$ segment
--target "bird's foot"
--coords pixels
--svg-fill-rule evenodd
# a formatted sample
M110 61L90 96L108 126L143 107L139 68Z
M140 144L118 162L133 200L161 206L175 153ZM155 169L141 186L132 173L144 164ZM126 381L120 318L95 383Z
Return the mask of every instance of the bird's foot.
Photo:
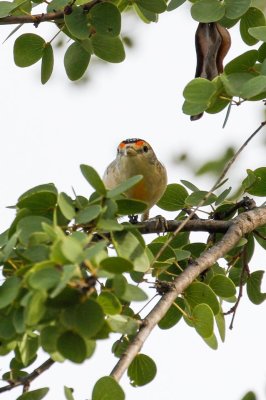
M168 228L168 224L166 219L161 215L158 215L154 217L149 219L148 221L154 221L155 223L155 230L159 233L157 234L163 233L163 234L167 232Z
M138 222L138 215L129 215L128 218L129 218L129 222L132 224L137 224Z

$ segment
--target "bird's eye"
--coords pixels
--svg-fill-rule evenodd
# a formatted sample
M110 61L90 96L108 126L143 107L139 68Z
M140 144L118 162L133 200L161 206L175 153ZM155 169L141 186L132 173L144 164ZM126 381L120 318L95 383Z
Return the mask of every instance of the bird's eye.
M145 145L143 148L143 150L146 154L147 153L149 149L148 150L148 146Z

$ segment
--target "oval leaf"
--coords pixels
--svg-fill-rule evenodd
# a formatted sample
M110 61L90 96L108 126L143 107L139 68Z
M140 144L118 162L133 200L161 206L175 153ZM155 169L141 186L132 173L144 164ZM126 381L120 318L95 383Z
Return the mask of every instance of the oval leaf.
M90 16L90 21L96 32L100 34L114 37L120 35L121 25L121 15L117 7L113 4L105 2L107 3L103 3L97 4L91 9L89 16Z
M15 42L13 51L15 64L20 67L27 67L34 64L42 58L43 53L45 46L45 42L43 38L35 34L30 33L26 33L18 37Z
M91 39L94 52L96 56L106 61L114 63L119 63L125 60L125 52L123 44L119 37L111 37L95 33Z
M85 178L90 184L99 194L106 195L106 189L104 184L102 180L99 175L93 167L87 165L82 164L80 167L82 173Z
M83 338L79 335L78 334L71 331L66 331L60 336L59 337L57 341L57 348L64 358L76 363L82 363L86 358L87 353L86 344Z
M72 8L72 12L69 14L65 14L64 17L65 22L66 26L71 34L75 37L79 39L85 39L89 37L89 34L88 23L86 15L82 7L73 5Z
M42 56L41 75L41 83L44 84L50 79L53 69L54 64L54 60L53 49L50 43L46 43L46 44L44 48Z
M166 190L161 198L157 204L158 206L164 210L169 211L174 211L181 210L185 205L185 199L187 198L188 194L187 190L181 185L179 184L168 184Z
M193 319L193 323L197 332L204 338L208 338L213 335L214 323L214 318L212 310L207 304L198 304L193 310L192 315Z
M105 376L105 377L100 378L96 383L93 389L92 396L92 400L124 400L125 396L124 392L121 387L117 382L116 380L109 376Z
M157 372L157 368L155 363L151 358L144 354L138 354L134 359L129 366L128 371L127 373L130 380L131 385L135 387L139 386L143 386L147 384L153 380Z
M78 42L73 42L68 48L65 54L64 59L64 65L68 78L73 81L80 79L84 74L88 66L90 59L91 55L86 51L84 49Z
M217 295L224 298L228 298L233 297L236 293L236 288L232 280L224 275L218 274L217 274L210 280L209 285Z

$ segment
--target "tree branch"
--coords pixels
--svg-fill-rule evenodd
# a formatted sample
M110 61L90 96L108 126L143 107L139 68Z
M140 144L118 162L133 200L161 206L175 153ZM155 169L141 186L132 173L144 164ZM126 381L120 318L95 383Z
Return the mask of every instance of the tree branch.
M182 294L187 287L205 270L213 266L218 259L225 256L238 242L244 236L259 227L266 224L266 207L260 207L243 213L236 217L231 225L221 240L212 247L205 251L178 276L174 280L171 290L163 295L159 301L143 321L142 327L137 334L110 374L118 382L142 347L152 330L164 316L178 295Z
M0 25L8 25L26 23L32 23L36 26L43 22L60 20L64 18L65 12L64 10L59 10L61 11L57 11L48 13L44 13L32 15L23 15L13 16L13 15L2 18L0 18ZM82 7L84 11L90 11L91 8L95 5L102 2L102 0L93 0L87 3L86 3L81 6Z
M21 385L24 386L30 385L31 382L35 379L41 374L48 369L53 365L55 361L50 358L26 376L22 378L10 383L10 384L0 388L0 393L2 393L10 390Z
M166 221L166 225L163 230L160 223L158 223L158 218L150 218L152 219L139 223L134 224L141 234L157 233L174 232L182 225L181 231L193 231L197 232L200 231L212 233L225 233L233 223L232 220L228 220L223 221L219 220L196 219L187 221L185 225L182 226L183 220L179 221L175 220L170 220Z

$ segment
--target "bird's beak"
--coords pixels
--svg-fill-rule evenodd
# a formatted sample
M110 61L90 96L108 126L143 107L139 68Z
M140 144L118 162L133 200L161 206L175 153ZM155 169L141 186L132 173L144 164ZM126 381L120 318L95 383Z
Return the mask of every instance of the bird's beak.
M125 155L128 156L133 156L137 155L137 153L135 149L133 148L135 147L130 146L126 146L125 151Z

